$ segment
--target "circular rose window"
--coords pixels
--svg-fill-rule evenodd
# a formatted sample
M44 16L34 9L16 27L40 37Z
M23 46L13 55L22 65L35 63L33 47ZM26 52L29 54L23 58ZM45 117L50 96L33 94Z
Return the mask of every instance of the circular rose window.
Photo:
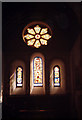
M38 48L42 45L47 45L47 41L52 37L52 32L50 27L46 24L42 22L33 22L29 24L24 28L22 35L24 42L29 46L35 46L33 47Z

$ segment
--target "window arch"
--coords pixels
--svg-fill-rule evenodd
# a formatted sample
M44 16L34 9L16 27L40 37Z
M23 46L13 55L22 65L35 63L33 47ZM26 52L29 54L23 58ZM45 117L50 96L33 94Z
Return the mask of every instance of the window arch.
M36 56L33 60L33 86L43 86L43 65L42 58L37 56L37 58Z
M24 61L20 60L15 60L14 62L13 60L10 66L10 95L16 95L25 94L26 88L26 78L25 65Z
M50 94L62 94L66 93L66 79L65 66L64 62L60 59L56 59L52 61L50 67ZM56 72L55 70L56 68Z
M33 95L40 95L43 94L41 95L45 94L45 59L42 53L38 52L36 52L31 56L30 61L30 94Z
M16 87L22 87L23 85L23 68L20 66L19 65L16 69Z
M53 75L54 87L60 87L60 68L57 64L55 67L54 65L53 71Z

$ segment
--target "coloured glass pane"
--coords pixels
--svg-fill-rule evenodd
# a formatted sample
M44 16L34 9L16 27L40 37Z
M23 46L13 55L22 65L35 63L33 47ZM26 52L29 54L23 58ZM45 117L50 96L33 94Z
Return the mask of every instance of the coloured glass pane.
M54 81L54 83L55 81L54 86L60 86L60 82L59 84L60 79L59 78L55 78Z
M47 41L43 39L40 39L41 44L43 45L47 45Z
M54 68L55 72L58 71L60 70L58 69L60 68L56 67Z
M34 36L29 34L25 35L24 38L28 39L26 40L33 38L34 38Z
M38 24L36 27L34 27L36 33L39 33L41 29L41 26L40 28Z
M28 28L27 31L28 29L28 33L35 35L35 33L33 29Z
M54 76L54 86L56 87L60 86L60 70L59 66L55 66L53 69L53 73L54 71L53 76L54 74L53 78Z
M22 85L23 81L23 69L20 67L18 67L16 71L16 86L17 86L21 87L23 84Z
M36 40L35 44L33 45L37 48L39 48L41 45L39 41L40 40Z
M42 35L41 37L47 40L51 38L52 37L48 34L44 34L46 35Z
M55 77L59 77L59 72L55 72Z
M38 34L36 34L35 37L36 39L40 39L40 35Z
M35 41L35 39L33 39L28 41L27 42L28 45L33 45Z
M42 80L43 81L42 79L44 78L42 78L43 76L43 71L42 73L43 69L42 60L40 57L35 57L33 61L33 80L34 86L42 86L43 84Z
M47 31L48 33L47 28L43 28L40 33L41 35L47 33Z
M23 39L25 43L27 43L28 46L33 46L37 48L38 48L42 45L47 45L47 39L48 41L51 37L52 36L48 34L48 28L42 28L38 25L37 25L32 28L27 28L27 31L25 32L26 35L23 35ZM35 39L35 41L32 40ZM26 33L27 32L27 34Z

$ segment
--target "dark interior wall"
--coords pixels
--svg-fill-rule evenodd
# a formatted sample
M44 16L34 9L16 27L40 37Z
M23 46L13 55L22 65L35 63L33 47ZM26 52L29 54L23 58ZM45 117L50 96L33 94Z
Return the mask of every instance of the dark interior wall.
M30 87L30 58L33 53L39 51L37 52L41 52L44 55L45 59L45 71L46 83L49 83L50 67L49 69L51 62L55 59L59 59L63 61L65 65L66 75L66 87L68 94L70 91L70 80L69 61L69 52L71 49L77 37L79 31L79 27L78 20L76 14L73 9L74 8L72 4L62 3L49 3L51 4L47 3L35 3L27 3L29 4L22 3L24 4L18 3L20 4L16 3L12 4L13 3L4 3L2 9L3 7L3 43L2 50L4 57L4 67L5 65L4 71L4 75L6 76L4 79L4 92L5 94L9 94L9 85L10 69L11 71L10 65L16 60L23 60L26 66L26 81L28 85L26 89L27 89L28 92L30 90L29 85ZM27 46L22 39L22 32L24 27L30 22L36 20L40 20L45 22L51 27L53 35L47 46L44 46L38 49ZM48 92L49 84L46 84L46 88ZM40 9L41 4L43 7L43 9ZM74 6L78 6L75 2L74 5ZM31 10L30 11L30 12L27 11ZM22 6L22 11L21 9ZM37 10L38 8L38 12Z
M42 53L45 59L45 75L46 87L45 85L46 90L46 94L49 94L49 89L50 66L51 62L56 59L59 59L63 61L65 65L66 75L66 93L71 93L72 95L71 100L78 113L79 118L80 118L80 114L79 107L80 106L79 101L81 85L80 83L81 81L79 78L79 72L80 66L79 59L79 41L79 37L77 40L77 38L79 31L79 25L76 13L73 10L73 5L76 6L78 5L75 3L70 5L63 3L59 3L54 4L52 3L48 4L48 3L43 5L43 9L39 9L41 4L38 3L34 5L30 3L25 5L24 3L22 4L14 3L12 6L12 3L4 3L3 6L3 44L2 48L3 60L3 95L4 99L3 100L4 104L7 104L9 93L9 82L11 67L10 67L13 62L17 60L20 60L24 62L26 70L26 97L30 94L30 59L33 53L38 52ZM27 46L24 42L22 38L22 30L30 21L40 20L46 22L51 28L53 32L53 36L51 40L48 44L47 46L43 46L38 49ZM4 106L2 110L6 112L5 107ZM48 11L44 12L45 8L46 7ZM62 97L60 97L61 101L63 101ZM12 97L12 101L16 100ZM18 99L17 103L19 101L19 97ZM22 97L25 97L25 96L20 97L23 99ZM54 97L53 104L55 99ZM66 104L68 103L65 100ZM12 107L12 103L11 101L11 105ZM9 108L8 105L7 108ZM73 109L74 108L70 109L73 110ZM38 12L37 10L38 7ZM26 100L28 99L27 97ZM47 100L46 98L45 101ZM26 105L25 103L24 106ZM54 107L55 109L55 104Z
M80 36L79 36L74 45L70 53L70 72L71 84L70 82L71 87L72 101L71 100L72 104L72 107L74 107L78 113L79 119L81 119L82 115L81 117L80 111L81 113L80 109L81 103L80 105L81 95L81 90L82 88L81 87L82 85L80 77Z

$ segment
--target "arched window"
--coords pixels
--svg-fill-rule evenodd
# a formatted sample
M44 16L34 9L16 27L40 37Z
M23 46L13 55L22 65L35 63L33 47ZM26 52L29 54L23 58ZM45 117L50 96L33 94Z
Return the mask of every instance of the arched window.
M33 86L43 86L43 65L42 58L37 56L37 58L36 56L33 60Z
M30 95L41 95L45 94L45 59L43 55L41 53L37 52L33 54L30 59Z
M23 85L23 68L20 66L19 65L16 69L16 87L22 87Z
M20 94L24 95L26 91L26 77L25 64L23 61L19 60L16 60L12 62L10 66L10 95L22 95Z
M53 77L54 83L54 87L60 87L60 68L57 64L55 67L54 65L53 72Z

